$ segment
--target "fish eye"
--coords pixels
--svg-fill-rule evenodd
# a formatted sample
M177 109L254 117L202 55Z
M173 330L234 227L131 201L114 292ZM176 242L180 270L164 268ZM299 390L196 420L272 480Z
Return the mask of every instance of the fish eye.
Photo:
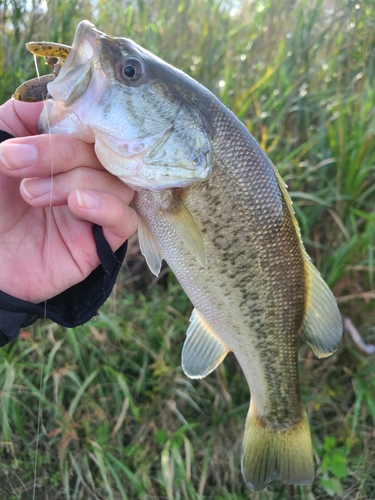
M121 71L123 78L129 81L135 81L140 79L143 75L144 74L144 70L142 65L138 60L132 59L128 59L123 62Z

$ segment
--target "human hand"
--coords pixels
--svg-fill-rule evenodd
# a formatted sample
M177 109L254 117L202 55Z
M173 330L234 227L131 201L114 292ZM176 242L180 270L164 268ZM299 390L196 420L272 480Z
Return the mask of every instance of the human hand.
M71 137L59 135L38 135L37 122L44 103L28 103L10 100L0 107L0 129L8 132L17 138L4 141L0 147L0 289L5 293L30 302L37 303L55 296L86 278L99 264L92 228L93 223L103 226L103 234L114 252L137 229L138 216L129 206L134 194L132 189L104 170L95 154L93 146Z

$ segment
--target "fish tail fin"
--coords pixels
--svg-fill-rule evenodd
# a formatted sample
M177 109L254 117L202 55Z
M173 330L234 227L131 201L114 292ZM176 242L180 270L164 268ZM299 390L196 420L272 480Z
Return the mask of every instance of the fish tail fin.
M276 429L266 425L255 415L251 404L245 426L241 466L242 474L249 489L254 490L261 490L277 478L289 484L311 484L314 477L314 466L310 432L306 413L303 408L302 420L288 428L282 428Z

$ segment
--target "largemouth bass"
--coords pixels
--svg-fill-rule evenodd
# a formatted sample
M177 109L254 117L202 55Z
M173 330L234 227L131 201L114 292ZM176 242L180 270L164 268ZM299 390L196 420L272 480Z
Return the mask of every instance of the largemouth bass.
M47 85L50 97L41 116L40 127L43 132L69 134L95 144L96 152L104 167L136 190L134 205L140 217L139 238L141 250L152 272L158 275L163 258L172 269L194 306L182 353L182 367L188 377L204 378L221 363L229 351L233 351L250 386L251 400L244 433L241 466L244 479L249 489L260 490L277 478L292 484L310 484L314 476L313 454L307 416L301 401L298 378L297 335L301 335L319 358L334 352L342 338L342 321L334 297L306 254L286 187L276 169L243 124L210 92L187 75L164 62L129 39L109 36L99 31L87 20L78 25L71 50L56 79Z

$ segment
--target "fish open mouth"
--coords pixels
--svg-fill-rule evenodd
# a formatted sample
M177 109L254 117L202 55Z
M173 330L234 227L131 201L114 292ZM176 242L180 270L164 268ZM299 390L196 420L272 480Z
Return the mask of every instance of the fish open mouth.
M96 29L93 24L85 20L78 25L70 52L56 79L48 84L48 90L51 100L47 101L47 105L41 115L39 122L39 128L42 132L63 133L73 134L77 137L87 142L95 142L94 134L87 125L83 126L84 120L82 119L90 105L87 98L86 107L81 105L76 107L74 105L91 87L90 95L99 95L101 87L109 84L100 66L99 57L100 40L104 33Z
M100 68L98 55L101 37L106 34L96 29L94 25L88 21L82 21L77 27L73 42L69 54L56 79L48 85L48 91L51 98L61 106L68 107L78 100L86 91L93 75L93 70Z

